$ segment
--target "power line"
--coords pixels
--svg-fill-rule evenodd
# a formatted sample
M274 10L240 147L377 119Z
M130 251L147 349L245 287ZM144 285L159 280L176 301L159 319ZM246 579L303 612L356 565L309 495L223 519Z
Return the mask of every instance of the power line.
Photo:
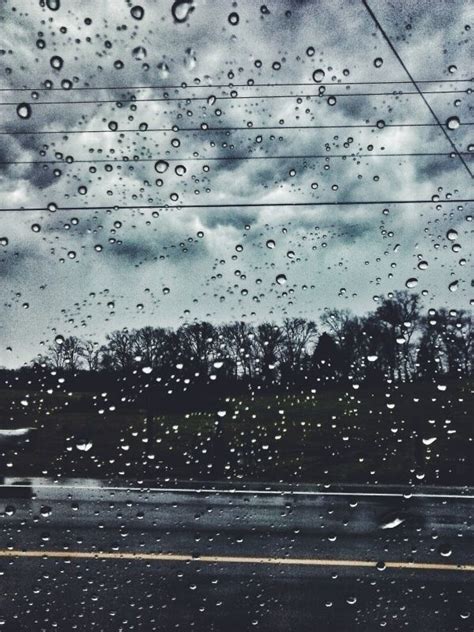
M355 97L384 96L396 97L401 96L419 95L417 91L413 92L401 91L392 91L394 92L362 93L339 93L333 94L327 93L319 94L289 94L267 95L248 95L222 96L216 97L216 103L219 101L229 100L274 99L323 98L336 97L334 98ZM82 100L34 101L31 104L35 106L56 105L69 105L78 104L82 105L93 104L122 103L155 102L194 101L208 101L208 97L186 97L158 97L138 98L136 97L124 99L120 98L110 99ZM436 90L434 91L426 91L421 94L466 94L465 90ZM0 102L0 106L19 106L25 102Z
M110 133L115 134L139 132L143 133L152 132L171 132L175 133L186 132L213 132L244 131L282 130L289 129L293 130L304 129L325 129L366 128L371 129L425 127L438 127L438 123L384 123L384 125L370 124L348 124L326 125L303 125L259 126L213 127L190 127L152 128L142 129L138 128L118 129L105 129L57 130L27 131L28 130L0 131L0 135L32 135L63 134L67 135L76 134L91 134ZM474 122L460 122L459 126L472 126Z
M383 206L401 204L401 205L412 204L440 204L444 203L455 204L465 203L474 201L474 199L469 198L465 199L454 199L447 199L381 200L328 201L322 202L317 201L307 202L264 202L242 203L198 204L172 204L150 205L119 205L97 206L71 206L63 207L55 206L55 211L75 211L98 210L120 210L187 209L226 208L251 208L274 207L310 207L333 206L352 206L379 205ZM0 212L47 212L51 213L52 211L46 207L32 207L24 208L20 207L0 209Z
M33 165L56 164L84 164L109 163L132 164L142 162L155 162L162 160L165 162L195 162L224 161L267 160L287 160L310 159L342 158L403 157L453 157L457 154L453 152L442 153L438 152L415 153L383 153L325 154L303 155L259 156L231 156L209 157L141 158L130 158L126 157L120 158L84 159L80 159L69 161L65 159L52 160L24 161L0 161L0 165ZM474 153L462 152L466 156L474 156Z
M318 86L331 87L361 85L397 85L412 84L412 82L407 80L392 81L388 80L381 81L365 81L343 82L282 82L242 83L210 84L189 85L187 84L163 85L113 86L76 86L68 90L63 87L6 87L0 88L0 92L41 91L76 91L99 90L135 90L158 89L166 90L183 89L204 89L223 88L227 89L240 88L267 87L287 87ZM417 84L438 83L451 83L472 82L473 78L457 79L439 79L417 80Z
M406 73L419 95L423 100L435 120L438 124L444 135L461 161L467 171L472 179L473 175L472 172L453 141L440 121L437 115L424 95L429 93L423 93L415 81L391 40L372 10L366 0L362 0L363 4L387 43L395 56Z

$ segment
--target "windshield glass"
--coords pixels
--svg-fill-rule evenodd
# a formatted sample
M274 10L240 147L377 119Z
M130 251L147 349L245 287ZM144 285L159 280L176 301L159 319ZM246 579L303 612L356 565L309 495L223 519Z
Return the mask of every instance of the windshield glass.
M233 557L254 561L220 592L190 577L199 597L180 612L169 604L185 602L179 578L156 607L133 585L128 614L118 600L106 607L98 586L105 578L84 574L84 601L73 596L76 585L59 580L77 628L69 628L59 599L51 599L47 564L15 557L9 572L17 597L34 603L26 614L3 605L7 629L232 629L230 619L242 616L243 629L311 630L309 615L325 629L379 629L398 616L400 629L434 629L428 605L416 605L425 575L393 575L403 583L402 596L369 588L373 568L366 575L346 575L340 600L330 584L341 560L382 564L464 564L474 469L472 468L472 79L469 3L174 0L135 4L129 1L3 0L0 13L0 461L4 536L0 555L12 557L25 548L54 561L56 578L65 570L65 549L85 556L74 576L88 566L92 553L176 555L175 566L149 576L144 563L131 562L144 586L182 569L179 556ZM301 572L291 565L285 580L243 589L260 557L326 560L301 571L303 586L294 607L281 595ZM463 583L469 574L454 572L442 600L439 588L428 588L443 623L440 629L468 630L470 609ZM324 595L313 608L310 596L314 579ZM111 560L116 590L122 562ZM49 605L34 594L46 583ZM232 542L226 545L214 533L224 530Z

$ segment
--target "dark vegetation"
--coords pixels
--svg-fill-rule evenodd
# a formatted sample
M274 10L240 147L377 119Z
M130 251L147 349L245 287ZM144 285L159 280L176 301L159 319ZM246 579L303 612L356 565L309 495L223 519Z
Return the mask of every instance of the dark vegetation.
M319 325L306 319L287 319L280 325L265 323L255 326L242 322L216 326L203 321L185 325L176 330L155 327L111 332L105 345L75 337L57 337L45 356L17 371L1 370L0 412L2 428L26 426L36 428L23 446L4 450L5 474L71 476L125 476L130 478L249 479L270 481L419 483L472 484L470 424L473 326L469 314L460 311L432 310L422 316L418 295L400 292L381 301L375 312L359 318L346 311L327 310Z

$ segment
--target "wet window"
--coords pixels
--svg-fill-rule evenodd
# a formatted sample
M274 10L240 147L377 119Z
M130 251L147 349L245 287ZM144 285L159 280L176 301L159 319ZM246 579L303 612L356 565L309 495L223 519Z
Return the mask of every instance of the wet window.
M472 511L472 154L472 15L466 2L347 2L188 0L142 1L0 0L0 523L0 568L7 599L0 598L0 622L6 630L315 630L439 629L466 630L473 626L466 582L474 570L467 557Z

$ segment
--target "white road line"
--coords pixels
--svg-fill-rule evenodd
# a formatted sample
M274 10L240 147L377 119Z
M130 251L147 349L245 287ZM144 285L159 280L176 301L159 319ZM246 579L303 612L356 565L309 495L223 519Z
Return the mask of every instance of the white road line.
M293 496L332 496L355 497L379 497L414 498L457 499L465 499L470 500L474 499L474 495L460 494L413 493L409 492L405 494L400 492L362 492L323 491L283 490L256 490L234 489L192 488L131 487L71 485L35 484L30 485L24 484L0 484L0 488L25 488L34 490L47 489L53 489L59 491L63 489L107 492L108 491L130 491L143 493L154 492L185 494L206 494L253 495L282 496L286 495Z

